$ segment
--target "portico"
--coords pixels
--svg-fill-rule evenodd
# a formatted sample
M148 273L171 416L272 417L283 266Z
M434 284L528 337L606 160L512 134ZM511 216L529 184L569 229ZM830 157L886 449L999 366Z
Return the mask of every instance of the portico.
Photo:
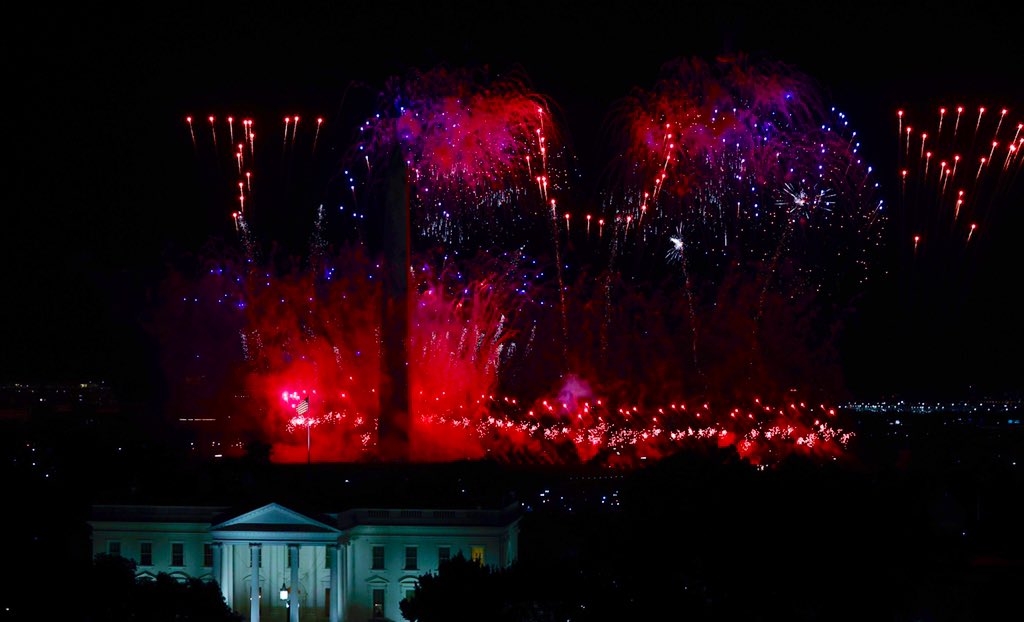
M330 525L271 502L271 504L211 526L210 533L213 543L213 575L220 585L227 604L244 615L247 608L250 622L261 622L261 613L287 607L289 622L321 618L326 607L329 622L338 622L342 604L342 560L345 556L344 545L339 543L341 531ZM279 599L279 591L287 595L285 600ZM304 614L306 609L311 610L311 615ZM241 595L238 586L244 586Z

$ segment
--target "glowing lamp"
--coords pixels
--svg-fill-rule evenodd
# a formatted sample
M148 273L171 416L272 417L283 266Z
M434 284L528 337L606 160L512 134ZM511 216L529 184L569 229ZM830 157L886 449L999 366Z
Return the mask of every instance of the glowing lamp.
M279 598L283 601L287 601L289 596L289 590L283 582L279 592Z

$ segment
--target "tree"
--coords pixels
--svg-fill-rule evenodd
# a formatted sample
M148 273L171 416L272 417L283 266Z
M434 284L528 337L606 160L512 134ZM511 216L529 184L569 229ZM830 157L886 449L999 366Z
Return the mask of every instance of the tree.
M503 619L503 585L506 573L466 558L460 553L450 559L441 563L437 573L429 573L422 575L412 597L399 602L403 617L413 622L464 622Z
M115 622L128 621L133 618L133 612L136 565L134 561L117 555L97 554L94 559L89 577L86 582L87 586L85 603L89 603L85 618L97 621Z
M136 620L144 620L156 622L227 622L241 619L225 603L218 586L215 582L206 582L193 578L183 583L165 573L159 573L155 580L144 580L136 583Z
M195 578L182 582L165 573L161 573L154 579L136 577L136 563L132 560L113 555L100 554L95 557L87 583L89 589L84 619L99 622L239 622L241 618L227 606L216 582L205 582Z

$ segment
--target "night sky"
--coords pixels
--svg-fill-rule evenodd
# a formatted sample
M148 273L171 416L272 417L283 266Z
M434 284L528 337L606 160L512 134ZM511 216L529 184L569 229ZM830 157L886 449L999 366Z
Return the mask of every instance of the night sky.
M895 109L902 106L987 105L1024 111L1019 24L1009 9L960 2L954 10L923 2L900 8L868 3L808 3L809 7L719 1L590 3L587 9L561 7L552 2L500 2L460 5L450 2L289 4L273 9L159 3L143 8L26 9L6 20L13 37L5 37L7 127L11 129L0 227L4 302L0 317L0 380L108 379L126 399L146 401L160 391L158 355L143 320L167 256L198 249L209 236L231 237L231 224L211 201L198 199L203 189L183 121L185 114L303 110L332 119L355 115L359 97L343 100L350 84L363 94L380 88L386 78L414 67L486 65L499 72L518 65L562 110L583 179L593 181L602 172L603 122L613 103L635 86L651 86L662 63L674 58L743 52L789 63L814 78L860 130L866 156L881 171L884 196L896 203ZM898 278L874 280L843 342L849 385L855 393L917 392L929 395L1022 391L1020 353L1024 343L1017 300L1022 264L1019 241L1024 215L1019 180L1014 202L1001 206L999 228L985 237L983 251L946 292L939 277L931 285L927 317L903 304ZM279 222L283 239L303 239L316 197ZM919 331L915 356L897 350L910 326ZM341 124L332 142L343 146L352 129ZM893 250L880 259L899 263Z

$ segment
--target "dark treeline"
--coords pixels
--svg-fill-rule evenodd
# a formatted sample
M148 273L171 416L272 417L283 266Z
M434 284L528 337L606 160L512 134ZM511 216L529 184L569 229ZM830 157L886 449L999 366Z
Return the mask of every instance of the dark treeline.
M130 415L77 413L41 413L0 423L7 502L4 519L12 563L4 564L0 620L43 619L59 614L54 595L92 611L120 596L98 585L86 520L94 503L154 503L211 505L250 508L273 500L304 511L337 511L360 506L425 506L500 507L517 500L523 507L518 563L511 569L478 576L454 571L444 590L471 590L472 600L432 599L458 606L458 612L425 604L431 585L424 581L422 606L408 612L423 620L589 620L658 618L708 620L997 620L1022 607L1019 587L1024 577L1024 446L1020 431L922 423L894 434L891 426L862 424L847 456L832 462L797 456L763 468L740 459L733 449L695 448L629 471L584 465L550 466L509 465L491 461L424 465L373 464L275 465L269 461L269 448L253 441L244 456L211 461L194 457L189 436L178 428L139 424ZM197 587L191 602L210 605ZM475 602L465 618L462 603Z

